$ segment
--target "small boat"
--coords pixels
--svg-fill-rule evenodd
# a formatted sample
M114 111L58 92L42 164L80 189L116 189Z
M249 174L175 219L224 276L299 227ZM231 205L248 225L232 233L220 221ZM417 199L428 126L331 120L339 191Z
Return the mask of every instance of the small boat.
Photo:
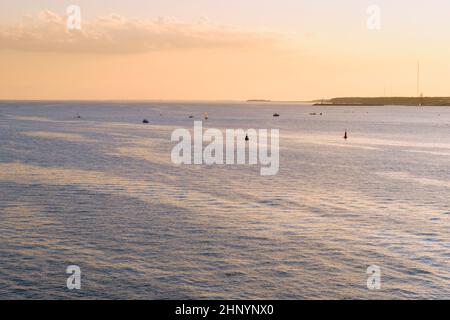
M248 133L245 138L245 141L249 141Z
M274 116L272 117L280 117L280 114L276 113L272 115Z
M146 119L145 118L142 122L145 124L148 124L150 122Z
M204 114L204 119L207 120L209 119L208 113L206 111Z
M190 120L191 119L195 117L192 115L189 116Z
M346 130L344 135L344 139L347 140L348 138L347 130Z

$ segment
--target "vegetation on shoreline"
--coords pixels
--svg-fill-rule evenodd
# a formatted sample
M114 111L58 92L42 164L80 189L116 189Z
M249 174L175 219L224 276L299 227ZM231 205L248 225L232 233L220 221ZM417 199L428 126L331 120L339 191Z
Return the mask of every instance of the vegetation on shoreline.
M335 98L324 100L319 100L313 101L318 104L341 105L368 105L372 106L381 105L379 106L388 105L411 106L450 106L450 97L341 97L339 98Z

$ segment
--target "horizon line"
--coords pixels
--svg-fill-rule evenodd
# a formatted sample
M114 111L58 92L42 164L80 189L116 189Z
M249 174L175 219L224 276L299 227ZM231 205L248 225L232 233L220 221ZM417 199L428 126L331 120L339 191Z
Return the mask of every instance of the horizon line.
M363 99L377 98L381 99L400 98L414 98L418 99L429 98L450 98L450 95L430 96L421 96L423 97L410 96L404 95L406 96L341 96L329 98L318 98L310 100L282 100L260 99L245 99L247 100L239 99L0 99L0 103L9 102L201 102L223 102L246 103L309 103L334 99L365 98Z

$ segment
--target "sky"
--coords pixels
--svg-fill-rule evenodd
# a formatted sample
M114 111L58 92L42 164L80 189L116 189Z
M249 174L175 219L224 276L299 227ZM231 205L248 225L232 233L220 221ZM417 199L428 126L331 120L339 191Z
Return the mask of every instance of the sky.
M402 0L396 1L378 0L178 0L0 0L0 99L67 100L145 100L243 100L252 99L291 100L307 100L346 96L417 96L417 62L421 61L420 92L427 96L450 96L450 64L448 60L450 53L450 2L446 0ZM80 9L80 29L67 29L67 7L77 5Z

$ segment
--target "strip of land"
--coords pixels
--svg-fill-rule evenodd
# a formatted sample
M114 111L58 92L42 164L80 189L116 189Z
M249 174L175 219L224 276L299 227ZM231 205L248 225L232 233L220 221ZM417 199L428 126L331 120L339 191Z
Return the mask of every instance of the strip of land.
M382 106L386 105L405 106L450 106L450 97L341 97L339 98L335 98L324 100L320 100L312 101L317 105L345 105L370 106Z

